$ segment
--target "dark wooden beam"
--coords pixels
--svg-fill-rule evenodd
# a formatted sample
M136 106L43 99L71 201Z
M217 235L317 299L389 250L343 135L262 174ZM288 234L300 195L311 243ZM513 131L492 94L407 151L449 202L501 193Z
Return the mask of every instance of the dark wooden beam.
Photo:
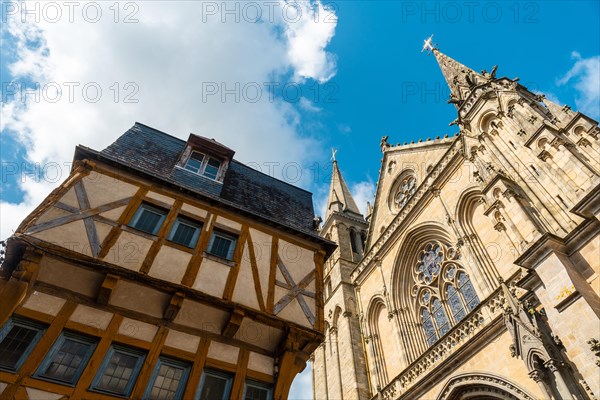
M119 279L119 277L111 274L107 274L101 286L100 286L96 300L97 304L106 305L109 303L110 297Z
M245 314L242 310L235 309L231 312L229 320L223 329L222 335L228 338L232 338L239 329Z
M176 317L181 308L185 296L182 292L177 292L172 296L171 300L164 313L164 319L172 322Z

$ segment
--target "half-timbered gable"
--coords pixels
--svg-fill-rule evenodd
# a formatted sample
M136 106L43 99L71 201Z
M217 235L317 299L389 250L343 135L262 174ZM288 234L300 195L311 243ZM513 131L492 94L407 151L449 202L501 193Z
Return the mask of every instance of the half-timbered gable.
M212 139L191 135L186 142L138 123L102 152L77 146L72 174L23 222L10 242L2 272L7 282L0 290L0 324L4 325L0 340L0 351L25 354L15 364L0 365L0 381L5 383L3 398L43 390L48 397L64 395L77 398L114 396L160 398L201 398L205 390L222 391L224 397L241 398L246 391L268 394L268 398L285 398L294 375L303 369L307 358L322 340L324 327L321 297L324 261L335 245L319 237L313 228L312 194L263 174L233 159L234 151ZM52 355L69 351L77 348L79 360L67 379ZM9 348L5 339L16 331L31 332L32 339L22 345L28 348ZM156 386L157 379L165 379L164 374L175 382L169 388ZM114 376L114 367L127 369L126 375Z

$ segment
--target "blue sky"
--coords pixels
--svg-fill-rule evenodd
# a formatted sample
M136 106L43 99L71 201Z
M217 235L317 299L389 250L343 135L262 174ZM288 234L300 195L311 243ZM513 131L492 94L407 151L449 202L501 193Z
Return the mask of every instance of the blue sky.
M457 128L447 126L456 117L454 107L446 103L448 91L434 57L420 52L423 40L433 33L441 51L478 71L499 64L498 76L519 77L523 85L599 119L600 109L600 6L598 1L516 1L437 2L363 1L303 2L291 8L283 2L269 12L264 1L229 2L153 1L113 2L80 3L71 15L62 2L57 2L61 17L42 3L28 2L33 12L23 20L21 3L2 0L2 39L0 71L2 98L0 118L2 175L0 211L0 236L4 238L66 176L75 145L81 144L102 150L137 120L185 139L190 132L213 137L236 150L238 159L313 192L317 213L322 213L327 194L331 148L336 147L339 164L361 208L372 198L381 156L379 148L380 137L389 135L390 144L456 133ZM309 375L295 389L293 396L308 398ZM56 87L62 90L60 100L56 101ZM16 83L30 91L20 92ZM73 99L66 93L73 87ZM97 87L103 94L95 97Z

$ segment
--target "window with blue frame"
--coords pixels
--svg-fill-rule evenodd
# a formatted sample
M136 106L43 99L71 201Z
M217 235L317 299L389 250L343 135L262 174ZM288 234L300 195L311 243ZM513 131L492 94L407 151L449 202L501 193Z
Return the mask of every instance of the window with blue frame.
M215 370L206 369L203 373L200 385L196 395L196 400L228 400L233 380L233 374L223 372Z
M192 248L194 248L198 240L200 232L202 228L202 224L183 217L178 217L174 223L169 234L167 238L170 241Z
M129 226L139 230L153 235L157 234L165 219L167 214L167 211L143 202L134 215L129 224Z
M187 363L161 356L158 360L156 365L148 387L143 399L154 400L178 400L183 398L183 394L191 366L189 363Z
M266 383L248 380L245 384L243 399L246 400L272 400L272 385Z
M235 250L237 242L237 237L231 234L215 229L213 231L208 245L207 252L218 257L229 260L233 260L233 254Z
M0 370L14 372L18 370L31 352L45 331L46 326L30 320L18 317L13 317L0 328Z
M91 385L91 390L114 395L129 396L138 376L146 355L146 353L142 351L118 345L112 345L106 355Z
M53 346L34 376L71 385L75 385L80 377L92 354L96 347L97 339L68 332L63 332Z

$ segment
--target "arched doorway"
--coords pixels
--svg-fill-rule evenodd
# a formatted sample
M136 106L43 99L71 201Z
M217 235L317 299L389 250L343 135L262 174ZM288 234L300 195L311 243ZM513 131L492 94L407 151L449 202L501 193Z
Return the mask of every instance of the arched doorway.
M535 398L519 387L500 376L482 373L473 373L469 374L464 374L456 376L450 379L444 387L437 399L438 400L535 400Z

